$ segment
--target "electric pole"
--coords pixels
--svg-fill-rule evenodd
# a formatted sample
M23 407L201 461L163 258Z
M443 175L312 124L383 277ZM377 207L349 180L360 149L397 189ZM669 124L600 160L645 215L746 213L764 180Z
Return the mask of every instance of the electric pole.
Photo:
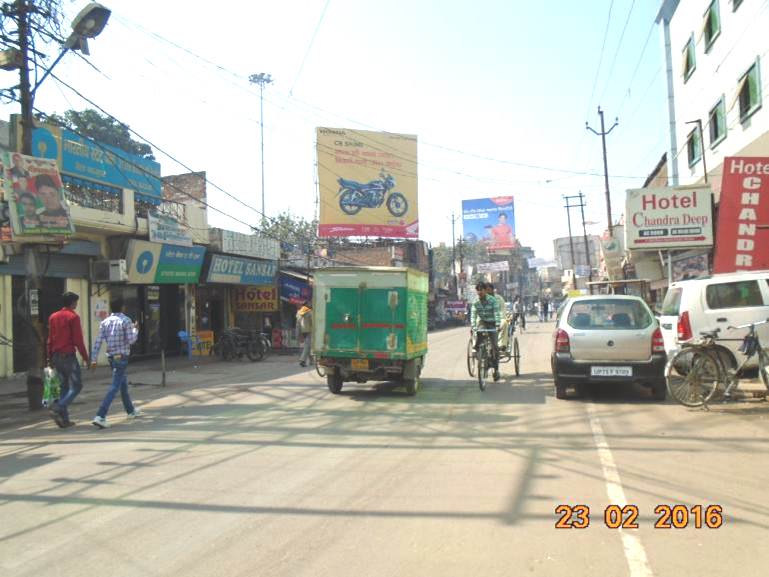
M270 74L258 73L250 76L248 80L252 83L258 84L260 88L260 137L261 159L261 207L262 219L266 219L265 206L265 189L264 166L264 138L263 105L263 92L266 85L274 82Z
M569 239L571 260L571 267L573 271L576 266L575 253L571 226L570 217L570 210L571 206L569 203L569 198L574 198L572 197L563 196L566 203L565 207L567 210L567 218L569 235Z
M585 206L583 193L580 192L578 195L564 196L564 200L566 201L567 216L569 216L571 208L580 208L581 212L582 223L586 262L589 270L589 282L592 282L592 268L588 238L586 231L586 223L584 215L584 208ZM577 199L580 201L575 204L571 204L570 200ZM570 243L572 238L571 235L570 216L569 223ZM572 259L574 262L574 253L573 242L572 245ZM576 268L576 263L574 263L574 268Z
M451 220L452 228L452 274L454 285L454 291L457 298L458 298L458 282L456 270L456 257L455 234L455 223L457 219L454 212L452 212Z
M611 128L607 131L605 130L604 113L599 105L598 109L598 113L600 117L601 131L598 132L590 127L588 122L586 122L586 129L601 137L602 141L605 187L605 189L609 237L613 238L613 226L609 183L608 174L607 154L606 141L606 137L618 124L618 119L615 118L615 121Z
M592 267L590 255L590 249L588 241L588 236L586 232L586 224L585 220L584 211L585 204L583 199L584 195L580 191L579 195L579 205L581 212L582 223L583 231L583 235L585 244L586 262L589 269L589 282L593 281L592 271Z

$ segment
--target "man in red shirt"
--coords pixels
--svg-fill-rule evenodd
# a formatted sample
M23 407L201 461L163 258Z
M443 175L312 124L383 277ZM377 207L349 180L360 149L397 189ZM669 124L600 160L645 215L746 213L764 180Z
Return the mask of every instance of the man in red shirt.
M84 343L80 319L75 311L80 297L73 292L66 292L62 298L62 309L54 313L49 317L48 337L48 355L49 363L56 369L60 376L62 397L51 406L51 416L60 428L65 428L74 424L69 418L68 407L82 389L81 370L75 352L79 352L84 362L88 366L89 356Z

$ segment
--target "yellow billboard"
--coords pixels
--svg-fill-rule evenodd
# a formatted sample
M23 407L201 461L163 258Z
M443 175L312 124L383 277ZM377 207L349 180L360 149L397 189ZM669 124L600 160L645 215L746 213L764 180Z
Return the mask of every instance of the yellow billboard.
M412 135L321 127L317 129L317 152L320 195L319 236L326 237L373 236L403 238L418 238L417 137Z

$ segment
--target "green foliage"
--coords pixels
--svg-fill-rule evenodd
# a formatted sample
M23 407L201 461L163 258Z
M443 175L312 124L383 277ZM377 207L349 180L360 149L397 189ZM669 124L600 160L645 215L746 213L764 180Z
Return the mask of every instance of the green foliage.
M63 117L55 114L48 117L53 123L66 127L78 133L104 144L116 147L124 151L149 160L155 160L152 149L148 144L135 141L131 136L128 125L121 123L113 118L102 114L92 109L86 109L82 111L67 110Z
M263 218L259 228L263 234L272 238L278 239L283 242L289 243L299 247L315 244L317 239L317 221L313 220L309 221L302 217L294 215L288 210L276 216L269 219Z

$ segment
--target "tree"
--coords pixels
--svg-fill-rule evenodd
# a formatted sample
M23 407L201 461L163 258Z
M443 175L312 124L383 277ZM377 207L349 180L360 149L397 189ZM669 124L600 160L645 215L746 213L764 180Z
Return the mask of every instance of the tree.
M152 149L148 144L134 141L128 126L112 117L104 115L93 109L86 109L82 111L68 110L64 113L63 117L55 114L47 116L52 122L104 144L116 147L128 153L150 160L155 160Z
M263 217L259 229L263 235L298 247L312 247L317 241L317 220L309 221L302 217L293 215L290 210L281 213L275 217L267 218Z

